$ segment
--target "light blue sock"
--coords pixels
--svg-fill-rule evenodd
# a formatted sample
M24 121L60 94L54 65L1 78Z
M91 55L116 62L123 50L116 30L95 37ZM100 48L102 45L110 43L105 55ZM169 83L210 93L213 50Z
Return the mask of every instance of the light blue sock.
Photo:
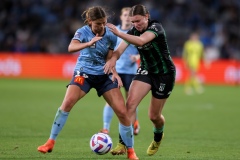
M138 108L137 106L136 113L136 120L138 120Z
M113 115L113 110L109 105L105 105L103 112L103 128L108 130L109 131L110 130L110 126Z
M58 109L58 110L55 117L54 122L52 126L50 137L50 139L56 140L57 137L59 133L62 129L68 117L69 113L70 112L61 111L63 110Z
M128 148L133 148L134 142L133 129L132 125L128 126L125 126L120 123L119 124L119 132L123 141L127 147Z

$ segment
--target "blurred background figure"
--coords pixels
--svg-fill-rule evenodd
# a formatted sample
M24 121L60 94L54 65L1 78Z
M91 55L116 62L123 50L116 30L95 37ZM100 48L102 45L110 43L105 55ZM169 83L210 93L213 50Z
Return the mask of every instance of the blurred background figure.
M188 40L184 43L183 54L183 61L187 70L188 70L188 74L189 74L186 80L184 89L186 94L189 95L193 94L193 90L194 91L200 94L203 93L203 87L198 77L198 72L202 59L203 61L204 51L204 47L202 42L200 41L199 36L197 32L193 32L190 36Z

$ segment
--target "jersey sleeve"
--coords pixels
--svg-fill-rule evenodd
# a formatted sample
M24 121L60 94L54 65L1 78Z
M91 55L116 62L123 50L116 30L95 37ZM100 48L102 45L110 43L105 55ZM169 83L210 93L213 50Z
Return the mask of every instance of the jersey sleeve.
M147 28L147 31L153 32L156 36L157 37L162 34L165 34L165 32L161 24L159 23L155 23L157 22L153 23Z
M85 42L85 40L84 36L85 38L83 30L81 28L77 30L74 35L72 39L73 40L79 40L81 42Z
M133 32L134 28L132 27L127 33L127 34L134 35L134 30Z

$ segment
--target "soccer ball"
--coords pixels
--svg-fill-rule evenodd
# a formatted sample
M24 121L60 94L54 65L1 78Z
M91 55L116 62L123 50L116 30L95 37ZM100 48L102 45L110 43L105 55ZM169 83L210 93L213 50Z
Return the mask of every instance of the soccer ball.
M93 135L90 140L90 147L93 152L99 155L103 155L109 152L112 147L112 140L110 136L106 134L102 133L97 133Z

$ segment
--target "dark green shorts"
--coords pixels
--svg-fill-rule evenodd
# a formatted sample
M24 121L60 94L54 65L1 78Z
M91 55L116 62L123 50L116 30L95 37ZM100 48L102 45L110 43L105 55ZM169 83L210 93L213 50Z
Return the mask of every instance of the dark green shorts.
M136 80L144 82L149 84L153 87L151 89L153 97L157 98L158 99L164 99L169 97L174 87L175 81L175 73L165 74L166 75L151 74L147 73L149 74L137 74L134 78L133 80Z

